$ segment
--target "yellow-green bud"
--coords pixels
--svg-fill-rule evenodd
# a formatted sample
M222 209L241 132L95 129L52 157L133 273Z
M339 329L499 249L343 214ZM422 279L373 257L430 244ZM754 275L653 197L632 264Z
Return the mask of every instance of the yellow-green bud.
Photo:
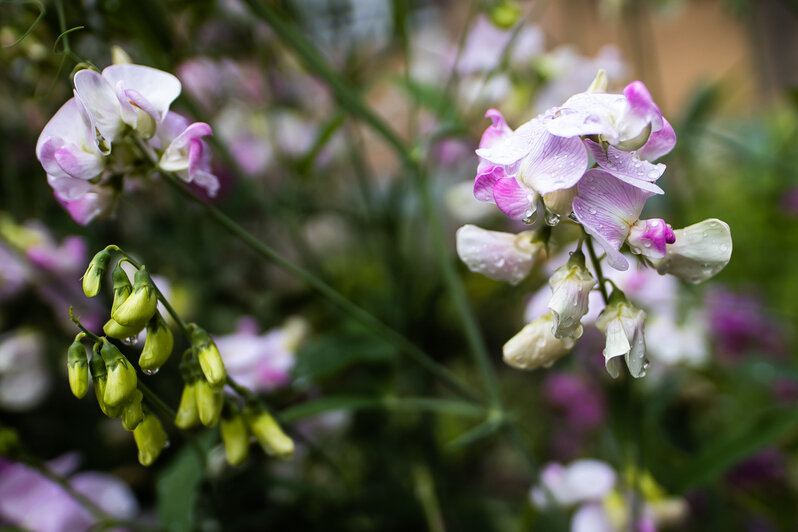
M133 292L116 309L112 311L112 318L121 325L126 326L134 326L140 324L144 324L155 314L157 307L157 299L155 293L154 286L149 275L146 270L142 269L137 271L134 277Z
M199 416L196 397L196 382L185 383L182 393L175 420L175 425L179 428L184 430L196 426L199 422Z
M99 293L101 281L111 257L111 253L107 250L103 249L92 258L84 275L82 284L84 293L88 297L94 297Z
M88 390L88 362L85 349L82 343L78 339L68 348L68 375L70 388L73 394L79 399L84 397Z
M142 420L134 430L134 437L138 450L138 459L141 464L145 466L149 466L157 459L161 452L168 444L167 436L160 421L154 414L147 412Z
M491 22L500 29L507 30L511 29L518 21L523 13L521 8L514 0L499 0L495 5L490 8L489 15Z
M220 431L224 446L227 460L230 465L235 466L240 464L247 458L249 449L249 433L243 417L237 408L226 402L222 417L220 424Z
M122 405L131 395L136 390L137 382L136 372L132 365L116 347L106 339L104 337L101 352L102 356L108 372L105 392L102 399L107 406L113 407Z
M136 337L141 331L144 325L139 325L130 327L121 325L113 319L109 319L103 327L104 334L109 337L122 340L129 338Z
M196 350L200 367L207 381L214 387L222 387L226 381L226 370L222 358L216 345L205 330L199 327L195 326L192 332L192 343Z
M92 353L89 363L96 399L102 411L106 416L115 418L120 416L122 411L121 407L111 407L105 404L104 397L107 385L107 369L104 361L99 352L99 348L100 344L95 344Z
M147 373L151 373L158 370L167 360L171 354L173 347L173 336L171 331L160 313L156 312L152 319L148 322L147 329L147 334L145 344L139 360L139 365L142 370Z
M131 399L125 403L122 413L122 424L126 430L131 431L135 429L144 418L142 407L143 395L141 391L137 389L134 392Z
M218 422L220 416L223 403L223 398L221 389L212 387L205 379L199 378L195 384L195 399L200 422L207 427L215 426Z
M120 305L127 299L132 292L133 288L127 275L127 274L119 263L112 273L113 289L114 295L111 312L115 312Z
M292 439L286 435L277 422L268 412L260 410L250 410L247 414L247 421L251 432L267 455L274 456L281 458L288 458L292 456L294 451L294 443Z

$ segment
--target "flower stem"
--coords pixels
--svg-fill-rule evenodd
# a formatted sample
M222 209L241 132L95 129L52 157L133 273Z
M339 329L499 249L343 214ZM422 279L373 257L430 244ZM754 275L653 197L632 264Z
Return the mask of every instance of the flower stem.
M585 235L584 240L598 281L598 288L606 305L609 303L609 299L606 288L607 279L604 277L600 262L594 249L592 239L589 235Z

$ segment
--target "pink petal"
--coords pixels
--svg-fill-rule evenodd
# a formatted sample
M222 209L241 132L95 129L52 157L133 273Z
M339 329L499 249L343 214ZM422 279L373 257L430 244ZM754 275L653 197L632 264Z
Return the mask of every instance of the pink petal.
M663 117L663 124L661 129L652 133L645 145L636 152L638 157L650 161L654 161L670 152L674 147L676 143L676 137L674 129L668 121Z
M627 100L629 107L631 113L642 120L652 124L652 132L660 130L663 126L663 117L657 105L655 104L651 95L644 83L640 81L634 81L624 88L623 93Z
M478 173L474 182L474 195L477 200L488 202L495 203L493 189L496 182L500 179L507 177L503 167L497 166L489 166Z
M486 129L482 136L479 144L479 148L489 148L495 144L498 141L508 136L512 133L512 129L508 126L501 113L501 112L495 109L490 109L486 112L485 117L490 118L493 124Z
M600 167L624 182L652 193L660 194L664 193L658 186L651 184L663 174L666 168L663 164L655 165L644 160L639 159L635 154L617 149L609 145L606 151L597 143L589 139L585 141L593 157Z
M537 135L532 140L528 154L520 164L518 178L540 194L571 188L580 180L588 165L588 156L580 138L563 138L550 134L544 127L540 127Z
M515 178L503 178L497 180L493 189L493 195L497 205L504 214L513 219L520 220L528 216L531 211L535 208L535 193L521 186Z
M628 239L629 245L634 251L646 256L654 258L663 258L666 254L666 244L671 244L675 242L675 235L672 229L661 219L650 219L646 220L640 220L632 226Z
M67 144L55 150L53 156L59 167L69 176L78 179L90 180L102 172L104 165L103 157L97 154L91 154L81 150L73 144Z

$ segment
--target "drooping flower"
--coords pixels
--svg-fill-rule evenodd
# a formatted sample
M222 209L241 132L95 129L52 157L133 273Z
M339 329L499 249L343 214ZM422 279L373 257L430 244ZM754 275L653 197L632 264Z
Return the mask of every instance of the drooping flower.
M556 338L553 333L554 318L551 313L547 313L524 327L503 346L503 359L509 365L519 369L532 370L541 367L549 367L560 358L567 354L573 347L576 340L570 337Z
M581 318L588 312L588 297L596 281L593 276L585 267L585 256L578 251L573 253L567 263L554 272L549 281L552 291L552 295L548 305L554 319L553 335L558 338L570 337L578 340L582 333Z
M652 261L657 270L661 274L668 273L691 283L700 283L714 276L726 266L731 258L732 248L732 242L729 225L724 222L715 218L705 220L696 224L674 231L675 242L668 242L665 256Z
M169 111L151 143L162 151L158 165L163 170L175 172L178 177L187 182L192 182L206 191L211 197L215 196L219 188L219 180L210 170L210 153L202 137L213 134L211 128L208 124L200 122L191 123L179 114Z
M645 339L644 328L646 313L632 305L626 298L621 291L615 289L610 297L609 303L599 316L596 322L596 327L606 335L606 345L603 353L605 358L605 365L608 372L613 378L617 378L620 374L622 356L631 374L635 378L643 377L648 363L645 356Z
M457 230L456 237L457 254L470 270L495 280L507 282L514 285L520 282L528 276L535 263L542 255L544 246L541 242L532 241L532 232L525 232L514 234L487 230L468 224Z

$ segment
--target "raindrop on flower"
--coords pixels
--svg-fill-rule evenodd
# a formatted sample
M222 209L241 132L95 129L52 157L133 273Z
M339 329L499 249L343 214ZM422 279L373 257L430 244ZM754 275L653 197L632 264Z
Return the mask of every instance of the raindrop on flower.
M158 373L159 369L142 369L142 372L146 375L150 376L154 375Z
M123 344L128 345L135 345L137 341L137 336L133 336L125 338L122 341Z

